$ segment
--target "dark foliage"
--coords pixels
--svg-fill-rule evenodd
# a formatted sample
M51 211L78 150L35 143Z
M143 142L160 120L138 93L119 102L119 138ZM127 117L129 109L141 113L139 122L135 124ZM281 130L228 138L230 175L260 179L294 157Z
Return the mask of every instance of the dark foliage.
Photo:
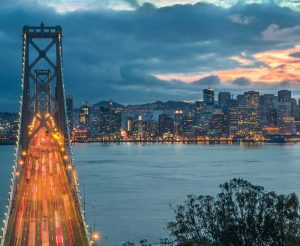
M260 245L265 246L270 245L274 246L295 245L300 245L299 234L299 202L296 194L283 195L279 195L274 192L266 192L263 187L254 185L242 179L234 179L220 186L221 191L216 197L210 196L201 196L189 195L183 205L179 205L174 209L175 215L175 221L168 223L168 228L176 245L220 245L245 246Z

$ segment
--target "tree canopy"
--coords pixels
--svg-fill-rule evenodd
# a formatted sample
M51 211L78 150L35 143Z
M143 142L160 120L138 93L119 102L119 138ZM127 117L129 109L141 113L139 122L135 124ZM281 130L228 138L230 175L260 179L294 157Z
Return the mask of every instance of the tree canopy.
M221 245L244 246L261 245L265 246L270 245L274 246L295 245L300 245L300 235L299 202L297 197L294 193L287 195L279 195L274 192L268 192L261 186L254 185L249 182L239 178L235 178L221 185L220 184L221 192L214 197L210 195L204 196L189 195L184 204L174 207L175 216L175 220L168 223L171 239L176 245L188 246L189 245Z

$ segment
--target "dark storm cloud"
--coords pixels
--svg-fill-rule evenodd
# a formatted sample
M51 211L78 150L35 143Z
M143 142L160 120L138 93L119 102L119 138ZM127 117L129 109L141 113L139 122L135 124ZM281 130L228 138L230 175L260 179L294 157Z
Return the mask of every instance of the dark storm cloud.
M299 58L300 58L300 52L296 52L289 55L292 57Z
M205 87L215 87L220 86L220 80L218 76L212 75L213 76L208 76L201 79L197 81L195 81L191 84L196 85L197 85Z
M245 51L249 54L273 48L280 48L289 47L293 44L290 39L288 42L279 39L271 41L267 39L263 40L262 33L273 24L278 26L277 31L290 30L300 24L300 16L298 12L271 4L237 5L229 9L220 8L210 4L199 3L194 5L177 5L169 7L157 8L150 4L145 4L139 7L137 1L129 0L127 2L138 9L131 11L100 10L71 12L64 14L58 14L53 9L40 6L36 4L22 4L17 0L13 5L0 2L0 83L1 87L0 96L0 105L16 110L20 92L21 62L21 31L24 24L35 25L43 21L48 25L62 25L64 34L64 65L66 90L74 95L76 102L87 99L91 102L111 98L122 103L135 103L157 99L187 99L191 100L199 98L200 92L199 84L207 86L220 86L219 79L215 77L207 78L194 84L187 84L181 81L166 81L155 78L154 74L173 73L213 72L218 69L228 69L237 65L230 57ZM235 85L241 85L235 81Z
M240 86L247 86L251 84L251 82L247 79L243 77L238 78L236 79L231 82L233 85Z

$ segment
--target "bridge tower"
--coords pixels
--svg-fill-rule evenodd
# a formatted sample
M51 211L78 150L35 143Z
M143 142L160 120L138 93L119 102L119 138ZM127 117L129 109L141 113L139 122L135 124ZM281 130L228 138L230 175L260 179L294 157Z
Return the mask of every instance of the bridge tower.
M23 29L22 69L22 85L23 89L22 96L21 117L20 121L21 123L19 145L22 151L27 150L28 144L28 126L32 119L35 108L32 104L34 96L30 96L34 91L33 86L42 74L48 71L48 84L54 84L54 88L55 93L54 98L54 105L53 109L54 117L58 127L59 132L64 133L65 141L69 141L68 125L67 122L65 101L63 77L62 39L62 28L59 26L45 26L42 22L40 26L24 26ZM49 70L43 72L40 70L35 73L35 67L43 60L44 64L49 66ZM39 47L39 44L35 41L44 40L50 42L43 48ZM55 58L51 59L48 54L52 48L55 48ZM36 54L35 58L31 57Z
M42 22L40 26L24 26L22 37L23 41L22 50L22 94L21 98L19 132L17 141L15 165L13 167L7 209L4 220L4 226L2 229L2 240L0 239L0 246L5 245L23 245L23 242L16 241L18 230L25 229L16 227L18 214L21 210L24 195L31 192L30 187L33 183L37 184L37 181L26 180L26 173L30 167L34 171L33 165L45 165L44 170L49 170L51 164L46 164L44 151L40 151L41 157L29 156L30 148L34 149L32 141L36 136L41 128L45 128L42 134L47 134L49 139L53 134L53 139L54 143L51 148L55 148L56 152L48 157L48 163L50 163L50 157L56 156L56 162L60 162L61 167L57 167L57 170L63 168L65 172L56 176L57 181L62 178L67 186L64 191L61 191L61 196L55 199L65 202L64 204L73 209L69 211L62 208L54 213L60 212L59 219L64 217L63 211L67 211L70 222L71 234L73 234L72 223L76 229L74 238L67 239L75 243L69 245L89 245L90 242L79 193L79 187L73 161L70 140L66 110L63 74L62 31L61 26L45 26ZM37 201L34 194L30 198L27 194L29 200L28 204L35 203L40 203L45 201ZM32 122L38 121L36 128L32 130ZM26 218L26 212L23 220L30 221L36 218ZM40 204L43 213L45 203ZM49 180L55 174L51 171ZM31 209L32 205L28 205L26 209ZM39 157L41 164L36 164ZM47 204L52 199L47 198ZM36 216L42 212L36 211ZM44 191L40 190L40 197ZM39 182L48 182L41 179ZM44 184L44 190L48 184ZM27 236L29 241L33 239ZM51 128L51 124L55 126ZM54 140L56 136L58 140Z

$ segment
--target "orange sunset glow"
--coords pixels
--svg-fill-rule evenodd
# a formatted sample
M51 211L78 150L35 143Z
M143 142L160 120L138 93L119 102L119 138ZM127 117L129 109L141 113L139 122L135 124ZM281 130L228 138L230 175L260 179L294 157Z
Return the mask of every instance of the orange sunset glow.
M227 84L234 80L242 77L254 83L267 84L277 84L283 81L288 81L296 85L300 79L300 58L298 57L291 56L291 54L296 53L300 51L300 45L296 45L295 47L289 49L279 50L270 50L252 55L251 59L245 58L244 54L240 56L233 56L229 59L236 61L239 66L233 69L213 71L209 73L182 74L157 74L156 77L163 80L180 80L184 82L190 83L212 75L217 75L223 84Z

